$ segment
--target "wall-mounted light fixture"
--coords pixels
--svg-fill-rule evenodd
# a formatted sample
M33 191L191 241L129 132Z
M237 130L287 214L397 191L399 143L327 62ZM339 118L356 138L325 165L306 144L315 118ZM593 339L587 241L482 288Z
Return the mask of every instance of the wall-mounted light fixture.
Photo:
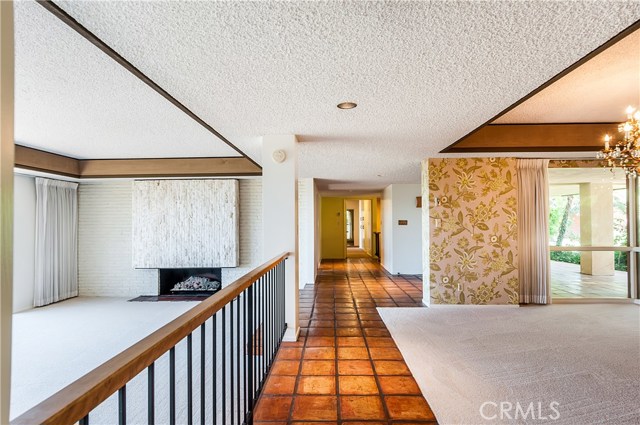
M285 161L286 159L286 153L285 151L280 149L281 150L277 150L272 153L272 157L273 161L277 163L281 163Z

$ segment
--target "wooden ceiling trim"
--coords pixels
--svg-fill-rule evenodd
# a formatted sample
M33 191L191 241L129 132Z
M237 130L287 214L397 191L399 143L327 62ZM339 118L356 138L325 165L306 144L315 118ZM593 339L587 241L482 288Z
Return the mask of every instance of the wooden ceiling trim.
M230 176L258 176L262 174L261 169L245 157L229 157L225 158L178 158L156 159L120 159L98 160L80 160L80 173L83 178L138 177L177 177Z
M262 176L262 169L246 157L177 158L121 159L99 159L81 160L28 147L15 145L15 166L19 168L83 179L90 178L134 178L163 177L218 177L241 176Z
M603 147L603 138L605 134L617 134L617 123L572 123L570 124L511 124L489 125L482 128L450 149L447 153L494 152L516 152L539 151L549 152L562 151L597 151Z
M79 161L73 158L44 151L32 148L16 145L15 148L15 167L36 171L51 173L64 176L78 178L80 177L79 166Z

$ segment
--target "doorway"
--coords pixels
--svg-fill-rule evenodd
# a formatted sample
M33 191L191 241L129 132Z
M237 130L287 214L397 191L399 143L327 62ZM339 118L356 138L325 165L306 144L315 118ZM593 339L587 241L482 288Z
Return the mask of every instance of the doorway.
M347 235L346 240L347 248L360 247L360 236L361 232L359 224L360 211L359 202L357 199L345 199L344 201L345 215L346 221L350 222L346 225Z
M623 172L612 173L609 169L599 168L549 168L549 226L551 294L553 298L626 298L630 296L631 281L629 273L631 255L635 241L630 230L629 200L633 198L634 191L629 187L628 179Z
M371 215L372 211L371 210L371 200L368 199L364 200L359 200L360 214L359 224L360 224L360 246L364 251L370 255L373 255L372 246L371 241L372 243Z
M371 208L371 199L345 199L345 206L348 215L350 210L353 210L354 238L353 245L347 241L347 257L352 258L365 258L373 256L371 249L371 217L372 213Z
M335 259L376 257L375 242L375 235L380 233L380 217L378 197L364 198L355 197L322 197L320 209L321 213L319 226L320 230L321 259Z
M347 247L354 247L354 209L346 209L346 235Z

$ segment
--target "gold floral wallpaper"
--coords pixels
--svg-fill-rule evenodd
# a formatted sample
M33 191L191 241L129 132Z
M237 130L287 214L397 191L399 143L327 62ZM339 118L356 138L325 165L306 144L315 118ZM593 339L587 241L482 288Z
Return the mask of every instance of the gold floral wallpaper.
M444 158L428 160L429 214L430 218L429 263L430 292L431 302L435 304L518 304L517 235L517 191L516 160L511 158Z
M550 160L548 167L551 168L594 168L603 167L603 161L595 159L591 160L587 159L585 160Z

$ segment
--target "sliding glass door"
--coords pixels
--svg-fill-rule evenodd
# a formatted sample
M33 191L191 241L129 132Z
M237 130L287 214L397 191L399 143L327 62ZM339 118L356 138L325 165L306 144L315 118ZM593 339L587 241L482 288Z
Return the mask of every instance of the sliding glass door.
M549 223L551 290L553 298L627 298L635 292L636 279L635 266L637 262L637 233L637 212L636 181L628 178L621 170L613 174L609 169L600 168L549 168Z

